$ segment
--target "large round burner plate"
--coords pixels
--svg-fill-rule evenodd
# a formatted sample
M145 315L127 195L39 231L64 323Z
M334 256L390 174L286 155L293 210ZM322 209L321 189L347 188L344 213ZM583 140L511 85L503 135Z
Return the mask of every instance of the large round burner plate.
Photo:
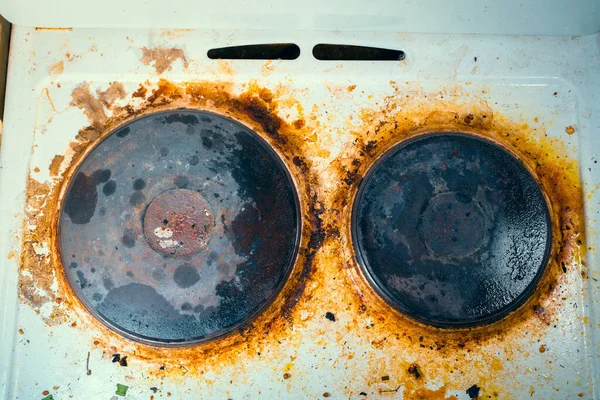
M78 297L92 314L123 335L142 341L161 344L195 343L222 335L249 321L271 302L286 280L293 265L300 236L299 205L291 177L275 152L257 134L233 120L209 112L177 110L151 115L135 120L107 137L92 150L78 168L65 194L59 221L60 251L67 278Z
M532 294L546 266L551 246L551 221L546 200L534 178L518 159L496 144L471 135L452 133L424 135L397 145L378 160L361 183L353 211L352 235L359 262L367 278L378 293L397 310L423 323L439 327L467 327L495 322L517 308Z

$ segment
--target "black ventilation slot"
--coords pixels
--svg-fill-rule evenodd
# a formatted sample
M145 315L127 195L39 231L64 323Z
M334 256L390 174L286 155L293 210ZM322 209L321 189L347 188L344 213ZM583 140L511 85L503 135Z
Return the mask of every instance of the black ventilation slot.
M332 60L355 61L397 61L405 59L405 54L402 50L397 50L363 46L344 45L336 44L316 44L313 49L313 56L319 60Z
M300 49L296 44L290 43L277 43L275 44L260 44L237 46L226 47L210 49L207 54L210 59L250 60L273 60L277 59L288 60L293 60L298 58L300 54Z

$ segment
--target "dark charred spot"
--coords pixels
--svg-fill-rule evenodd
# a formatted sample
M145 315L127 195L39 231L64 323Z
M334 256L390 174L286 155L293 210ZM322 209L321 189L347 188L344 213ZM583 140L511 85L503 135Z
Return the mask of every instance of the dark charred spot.
M111 175L111 171L108 169L102 169L104 170L99 170L95 171L92 175L92 177L97 183L97 184L101 183L105 183L110 179Z
M191 304L186 302L181 305L181 310L186 311L192 310L193 308Z
M80 288L83 289L88 286L88 281L81 270L79 270L77 271L77 275L79 282Z
M182 288L187 288L192 286L196 284L200 280L200 276L194 266L190 264L183 264L176 269L174 273L173 279L178 286Z
M465 123L466 124L470 124L474 119L474 118L473 114L468 114L464 116L463 120Z
M212 148L213 144L212 140L208 137L204 136L201 140L203 147L206 147L204 148L208 149Z
M102 191L105 196L109 196L115 193L117 184L115 180L110 180L105 184L103 186Z
M188 163L193 166L198 164L199 162L199 158L195 155L193 155L188 159Z
M134 247L135 245L135 240L137 236L137 235L133 229L127 228L123 233L123 237L121 237L121 243L123 243L123 247L124 246L130 249Z
M146 182L141 178L137 178L133 183L133 189L137 191L140 191L144 189L146 185Z
M123 138L129 134L130 132L130 128L128 127L126 127L116 132L116 136L122 138Z
M97 183L93 176L89 177L80 171L76 176L73 182L67 198L66 199L64 209L73 224L86 224L90 221L94 214L98 198L96 187Z
M298 156L294 156L292 160L293 164L303 169L307 168L306 167L306 163Z
M105 289L110 291L111 290L114 288L114 284L111 278L109 277L104 277L103 280L103 285L105 288Z
M475 399L479 397L480 389L475 383L474 385L467 389L466 392L466 393L471 399Z
M74 269L76 269L78 265L76 262L72 262L69 264L69 268Z
M420 379L421 375L417 364L415 363L414 363L410 365L408 369L408 373L412 375L417 379Z
M336 319L334 314L330 312L326 312L325 317L327 319L333 322L337 321L336 320Z
M189 186L190 182L189 178L185 176L181 175L180 176L176 176L174 179L174 184L179 188L186 188Z
M358 175L358 169L353 169L355 170L347 170L346 173L346 177L344 178L344 182L349 186L350 186L355 182Z
M295 128L298 129L302 129L305 125L305 121L301 119L297 119L299 120L296 120L292 123Z
M391 378L387 375L383 376L381 378L382 381L389 381L390 379Z
M145 202L145 197L143 193L139 191L135 191L130 197L129 202L132 206L137 206Z
M168 114L164 119L165 123L173 123L177 122L182 123L188 125L195 125L199 123L197 116L188 114Z
M127 360L127 356L125 356L120 359L119 364L120 366L124 367L128 366Z
M370 140L364 147L364 151L368 154L377 147L377 143L379 143L375 140Z
M113 363L121 361L120 360L120 354L118 353L114 354L111 356L113 357L112 360Z

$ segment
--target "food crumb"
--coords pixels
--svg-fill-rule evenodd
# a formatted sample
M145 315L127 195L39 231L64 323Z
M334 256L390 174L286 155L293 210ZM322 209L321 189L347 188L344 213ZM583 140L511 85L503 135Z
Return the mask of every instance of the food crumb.
M326 398L330 397L330 393L328 392L324 392L323 395L323 397L327 397Z
M414 363L410 365L407 371L417 379L419 379L421 376L418 366L416 363Z
M328 311L325 315L326 318L331 321L334 322L336 321L335 315L333 313L329 312Z
M45 390L41 393L45 396L49 395L50 392L47 390Z
M356 85L351 85L347 87L348 92L351 92L355 90L356 89Z
M570 125L565 128L565 132L570 135L573 135L571 134L575 133L575 128L572 126Z
M127 362L127 356L125 356L120 359L119 363L122 367L126 367L128 365Z
M545 353L546 351L546 345L544 344L542 344L539 349L540 354L541 353Z
M381 380L384 381L389 381L390 379L391 378L387 375L383 376L382 376Z
M466 394L472 399L474 399L478 397L480 392L480 388L475 384L466 390Z
M129 387L125 385L119 384L117 384L117 387L116 394L120 396L126 396L127 391Z
M284 373L283 376L284 379L289 379L291 376L292 375L288 373Z

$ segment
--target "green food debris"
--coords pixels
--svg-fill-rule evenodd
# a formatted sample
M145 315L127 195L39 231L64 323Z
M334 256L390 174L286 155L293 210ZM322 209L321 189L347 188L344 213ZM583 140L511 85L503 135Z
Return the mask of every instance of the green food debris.
M51 395L51 394L47 396L42 399L43 400L54 400L53 395Z
M125 396L128 389L128 386L123 385L121 384L117 384L117 387L116 394L120 396Z

